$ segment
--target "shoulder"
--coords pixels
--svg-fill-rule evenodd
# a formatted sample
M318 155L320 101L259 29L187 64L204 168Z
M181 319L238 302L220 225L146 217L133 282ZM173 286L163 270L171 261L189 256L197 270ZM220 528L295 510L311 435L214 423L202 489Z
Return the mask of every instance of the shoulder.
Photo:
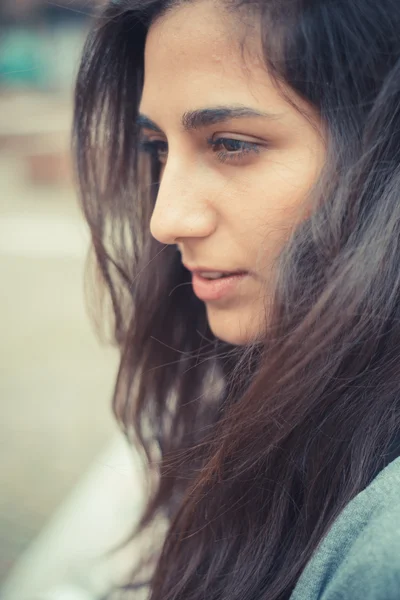
M355 600L359 598L363 600L399 600L400 596L400 505L387 506L367 523L363 530L354 540L340 565L329 581L319 600Z
M400 457L386 467L365 490L356 496L341 513L306 567L292 595L291 600L386 600L400 600Z

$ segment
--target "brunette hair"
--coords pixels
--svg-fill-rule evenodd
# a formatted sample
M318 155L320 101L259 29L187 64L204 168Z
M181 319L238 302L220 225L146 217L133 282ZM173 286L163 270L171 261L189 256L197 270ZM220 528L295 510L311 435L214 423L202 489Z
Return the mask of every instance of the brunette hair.
M152 476L147 505L135 535L140 535L160 516L168 523L165 536L150 557L154 569L147 581L151 600L287 600L306 564L340 512L400 450L395 445L400 426L400 8L399 0L221 0L230 12L249 11L260 20L265 67L284 94L289 88L318 111L327 132L327 160L311 195L314 210L297 227L277 260L272 306L264 339L238 348L215 338L208 325L204 304L197 299L175 247L162 245L150 236L149 224L158 189L159 163L139 152L135 122L144 79L144 50L147 31L154 21L184 2L169 0L120 0L106 5L87 39L76 86L74 144L83 211L90 227L98 274L112 306L112 335L122 354L113 400L114 413L129 440L142 450ZM125 592L140 588L142 563Z

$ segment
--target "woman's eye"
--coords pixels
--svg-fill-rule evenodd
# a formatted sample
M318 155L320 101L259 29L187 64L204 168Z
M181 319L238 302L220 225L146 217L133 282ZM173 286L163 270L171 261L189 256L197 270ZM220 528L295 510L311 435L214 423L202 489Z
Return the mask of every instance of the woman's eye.
M149 140L145 139L140 141L139 146L140 151L144 152L148 154L153 158L164 164L166 162L168 151L168 143L161 140Z
M218 159L222 162L243 160L247 154L252 153L260 154L260 144L252 142L248 142L241 140L221 137L214 140L212 138L207 140L208 143L217 154Z
M211 138L207 140L208 145L210 146L220 162L231 162L243 160L249 153L254 153L259 154L261 145L253 142L248 142L241 140L221 137L214 140ZM140 150L150 155L154 159L165 165L168 155L168 146L167 142L160 140L149 140L145 139L140 141Z

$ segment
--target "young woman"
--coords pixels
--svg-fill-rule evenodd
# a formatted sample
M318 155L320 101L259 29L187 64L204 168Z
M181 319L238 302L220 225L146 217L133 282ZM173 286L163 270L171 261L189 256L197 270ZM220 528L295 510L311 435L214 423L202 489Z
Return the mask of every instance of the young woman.
M121 426L149 463L149 499L137 535L161 517L169 524L127 586L135 598L146 571L150 600L392 600L400 598L400 194L400 2L392 0L118 0L106 6L87 41L77 83L74 139L83 209L91 230L98 272L111 300L114 338L122 353L113 406Z

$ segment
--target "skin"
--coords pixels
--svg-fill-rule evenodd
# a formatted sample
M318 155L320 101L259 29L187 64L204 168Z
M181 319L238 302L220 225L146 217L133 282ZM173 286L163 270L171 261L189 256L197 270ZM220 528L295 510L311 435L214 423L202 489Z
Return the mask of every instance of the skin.
M307 112L308 119L294 108L278 91L266 69L256 35L246 36L246 52L242 54L238 42L245 26L213 0L200 0L177 8L155 22L150 28L145 49L145 76L140 111L157 125L160 133L143 127L143 135L147 140L163 142L160 157L162 168L159 192L150 225L151 234L162 244L175 244L180 250L183 262L191 267L206 266L211 270L234 271L239 269L251 272L232 293L219 300L205 303L210 327L216 337L236 345L243 345L261 338L267 324L268 300L271 294L275 260L296 223L307 214L307 196L323 165L325 152L320 123L312 108L296 97L299 106ZM277 116L273 119L263 116L227 120L192 131L185 131L181 124L182 115L187 111L228 105L246 107ZM251 151L239 157L243 145L226 141L213 149L206 140L222 138L258 144L259 153ZM222 151L226 160L222 162L217 155Z

